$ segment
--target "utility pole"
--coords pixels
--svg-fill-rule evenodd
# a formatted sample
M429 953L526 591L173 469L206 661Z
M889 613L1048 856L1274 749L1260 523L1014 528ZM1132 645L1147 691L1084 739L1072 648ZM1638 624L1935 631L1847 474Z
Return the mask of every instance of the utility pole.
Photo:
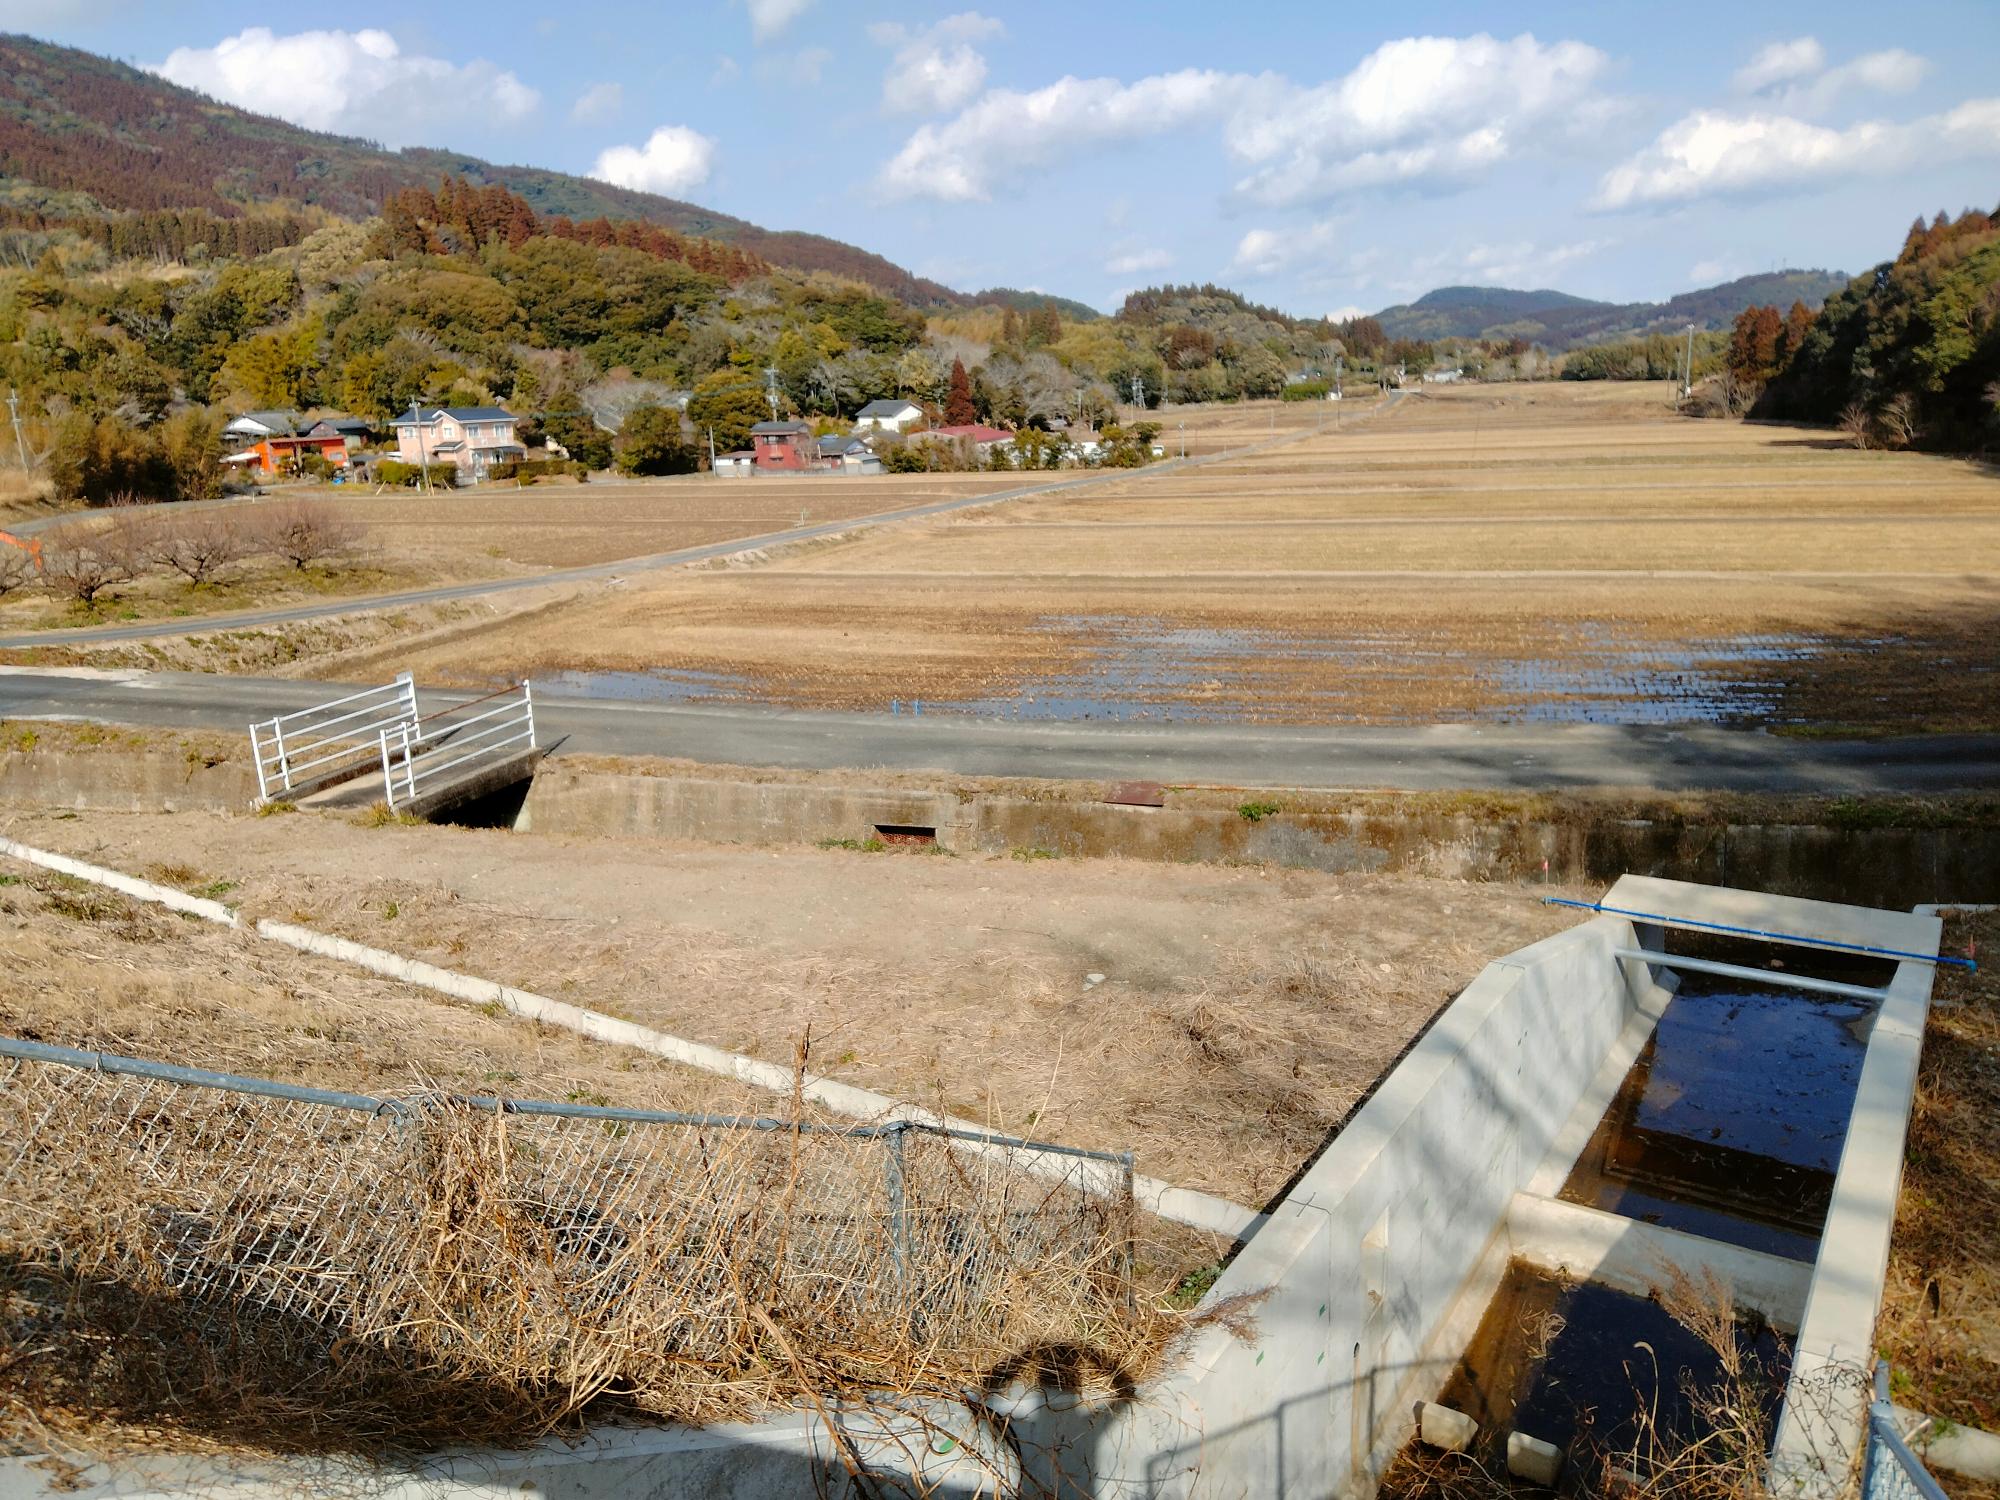
M1179 423L1180 435L1180 456L1183 462L1187 457L1187 451L1185 431L1186 425L1184 420Z
M418 414L418 400L413 396L411 404L411 421L416 437L420 458L421 485L426 493L434 493L428 475L427 453L424 442L423 426Z
M1691 321L1686 327L1686 354L1684 366L1684 376L1681 395L1683 400L1691 398L1692 384L1692 342L1695 326Z
M767 379L767 398L771 413L771 419L775 422L778 418L779 407L777 385L778 372L775 367L767 367L765 372Z
M707 436L711 473L715 473L716 465L716 451L712 424L707 430Z
M1132 399L1135 406L1144 409L1144 393L1145 389L1143 381L1139 375L1135 374L1132 380Z
M18 395L10 391L7 400L17 452L17 461L23 471L29 470L30 465L21 426L18 410Z

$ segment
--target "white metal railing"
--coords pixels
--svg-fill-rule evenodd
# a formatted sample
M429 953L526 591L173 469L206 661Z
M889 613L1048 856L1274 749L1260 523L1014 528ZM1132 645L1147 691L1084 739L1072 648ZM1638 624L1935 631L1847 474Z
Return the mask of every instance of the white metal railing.
M417 723L417 707L413 677L405 672L391 682L302 710L251 724L250 733L261 801L271 801L338 771L366 766L383 733Z
M425 792L440 787L451 774L493 760L507 752L537 748L531 688L527 683L423 719L383 727L378 738L386 801L392 809L413 803ZM466 710L486 702L496 705L468 715Z

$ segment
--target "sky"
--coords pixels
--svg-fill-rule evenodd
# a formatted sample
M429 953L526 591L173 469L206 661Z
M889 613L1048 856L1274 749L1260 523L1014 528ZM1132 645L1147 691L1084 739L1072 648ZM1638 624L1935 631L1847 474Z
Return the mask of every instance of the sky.
M1131 289L1163 282L1217 282L1300 316L1373 311L1445 284L1547 287L1618 301L1653 300L1748 273L1797 266L1856 271L1894 254L1912 217L2000 204L2000 0L1612 3L1352 5L1332 0L1158 0L1143 6L1007 3L957 11L845 0L586 0L390 6L366 0L246 26L242 7L205 0L0 0L0 26L115 56L231 102L307 126L573 172L679 197L774 228L810 230L854 243L964 291L1005 284L1073 297L1111 311Z

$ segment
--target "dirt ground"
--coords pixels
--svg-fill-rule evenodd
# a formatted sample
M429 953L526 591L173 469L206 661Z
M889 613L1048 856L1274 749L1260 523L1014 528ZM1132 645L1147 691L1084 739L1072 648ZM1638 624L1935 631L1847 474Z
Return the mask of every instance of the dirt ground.
M648 673L660 697L867 710L918 697L928 709L1014 716L1395 723L1516 719L1734 723L1847 734L2000 726L2000 475L1965 460L1848 450L1815 430L1678 418L1656 385L1462 387L1411 396L1334 430L1316 403L1219 409L1191 427L1206 442L1243 442L1263 422L1305 436L1277 448L1182 473L1140 474L1075 495L1035 498L785 552L755 565L639 577L521 610L438 622L420 642L400 633L290 653L296 671L414 669L423 679L474 685L529 674L588 691L591 672Z
M297 921L770 1060L788 1062L809 1027L816 1071L1040 1139L1136 1152L1140 1171L1256 1206L1269 1199L1432 1015L1491 959L1570 923L1522 888L1277 870L801 849L777 851L639 841L591 842L432 826L367 828L326 816L127 815L5 811L0 824L12 838L198 890L219 890L248 914ZM116 965L80 967L62 928L30 935L17 927L0 945L44 944L41 968L9 961L0 982L9 1021L57 1039L144 1052L167 1043L143 998L104 1006L124 982ZM228 984L202 994L190 953L179 988L218 1034L218 1065L285 1073L296 1042L323 1083L340 1052L304 1036L311 999L265 1057L221 1022L234 1008ZM622 1086L619 1101L686 1108L679 1075ZM358 979L352 1010L432 1014L438 1002L387 1007ZM539 1060L508 1085L521 1095L561 1084ZM255 966L281 991L294 958L259 956ZM499 1065L473 1060L439 1070L456 1081ZM405 1062L393 1056L344 1086L360 1088ZM484 1020L445 1008L456 1026Z

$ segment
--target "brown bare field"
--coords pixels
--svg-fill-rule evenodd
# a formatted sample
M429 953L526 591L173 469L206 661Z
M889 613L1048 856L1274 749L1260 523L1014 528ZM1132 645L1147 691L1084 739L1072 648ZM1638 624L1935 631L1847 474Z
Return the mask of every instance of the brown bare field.
M1523 889L1291 871L804 849L781 852L648 841L580 841L438 827L363 828L332 817L11 813L0 817L10 837L198 889L221 879L246 913L294 920L782 1063L810 1027L813 1068L853 1083L1039 1138L1137 1153L1140 1171L1256 1205L1273 1195L1429 1017L1493 957L1567 924ZM42 956L0 978L9 1024L36 1023L49 1038L147 1052L172 1040L149 1016L193 1014L227 1034L237 991L225 983L202 995L197 978L222 950L189 952L175 1002L95 1003L123 982L122 970L82 963L96 930L54 923L45 930L1 929L0 947ZM258 999L240 1036L217 1042L222 1064L253 1072L293 1069L293 1051L319 1058L310 1080L325 1082L375 1025L406 1029L413 1014L470 1026L482 1017L361 985L355 1004L379 1008L372 1023L319 998L324 979L301 988L283 1039L257 1040ZM554 1086L554 1066L434 1061L454 1084L495 1065L521 1073L504 1087L523 1096ZM687 1097L663 1075L615 1091L620 1102L680 1107ZM246 949L231 947L220 966L243 983ZM259 956L253 973L286 974L293 959ZM542 1038L569 1069L581 1055ZM229 945L227 934L186 941Z
M575 567L634 558L829 521L847 520L964 496L999 492L1060 475L978 474L721 479L708 476L633 482L599 481L584 485L541 484L525 489L496 485L429 495L403 491L375 495L328 492L339 513L366 525L374 544L392 553L506 563L524 569Z
M424 677L476 685L504 675L615 672L665 674L664 695L870 711L900 699L997 715L1211 718L1277 722L1418 722L1515 718L1733 722L1869 733L2000 725L2000 477L1966 460L1846 450L1812 430L1677 418L1654 387L1531 386L1407 397L1369 422L1185 473L1137 474L1079 494L1037 497L782 554L755 568L682 573L549 605L526 631L504 620L437 631L425 645L349 653L342 669L408 665Z

